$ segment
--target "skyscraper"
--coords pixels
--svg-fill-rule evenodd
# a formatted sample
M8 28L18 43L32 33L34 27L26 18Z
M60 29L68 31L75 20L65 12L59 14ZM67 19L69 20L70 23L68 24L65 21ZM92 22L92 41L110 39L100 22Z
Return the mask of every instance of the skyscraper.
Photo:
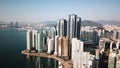
M118 39L120 39L120 27L118 30L117 36L118 34Z
M32 31L30 30L28 30L26 34L27 36L26 35L27 39L27 48L29 51L32 47Z
M19 26L18 22L15 23L15 28L18 28Z
M68 19L67 26L67 36L71 38L76 38L80 39L80 34L81 22L81 18L80 17L76 17L78 16L74 14L71 15L70 14Z
M66 36L67 34L67 21L64 19L59 19L58 24L58 35L61 36Z
M70 45L70 41L69 37L57 37L56 35L55 42L55 53L54 51L55 55L59 55L57 56L62 57L65 59L69 59L71 54L70 52L72 52L70 50L71 46Z
M75 37L76 29L76 21L77 15L73 14L70 16L70 37L73 38Z
M13 28L14 26L13 22L10 22L10 27Z
M115 52L111 52L109 55L108 64L108 68L116 68L116 53Z
M58 36L55 36L55 48L54 55L57 55L58 53Z
M54 49L54 43L53 45L54 40L53 37L52 39L48 39L48 49L47 53L51 54Z
M72 38L72 58L73 64L73 68L91 68L93 64L94 56L88 52L84 52L83 50L84 44L85 43L80 40L76 38Z
M81 18L79 17L77 17L76 27L75 31L76 29L75 37L79 39L80 39L80 35L81 23Z
M117 39L117 30L116 28L113 32L113 39Z
M70 37L70 24L71 18L70 20L71 16L71 15L68 16L67 27L67 36Z
M28 30L26 34L27 34L26 38L27 36L27 48L28 50L35 49L37 50L38 42L38 31L36 30Z
M45 41L45 37L43 31L39 31L38 34L38 52L43 52L44 50L44 49L45 43L44 45Z
M64 58L65 59L69 59L70 57L70 52L71 54L70 47L70 39L67 37L63 37L63 38L62 42L63 40L62 45L63 45L62 48L62 55Z
M37 41L38 35L38 31L36 30L32 30L32 47L36 49L37 51L37 46L38 42L37 44L38 39Z
M59 37L58 40L58 56L62 56L62 37Z

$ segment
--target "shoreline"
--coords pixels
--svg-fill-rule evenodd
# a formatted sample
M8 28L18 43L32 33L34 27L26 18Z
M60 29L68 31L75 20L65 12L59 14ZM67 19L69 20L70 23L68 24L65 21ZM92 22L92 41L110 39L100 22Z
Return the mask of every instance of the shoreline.
M28 59L30 55L31 56L36 56L41 57L54 59L60 62L61 62L61 63L63 67L64 68L73 68L73 65L72 65L70 60L65 60L56 56L52 54L42 53L29 53L28 50L24 50L21 52L22 54L27 56Z

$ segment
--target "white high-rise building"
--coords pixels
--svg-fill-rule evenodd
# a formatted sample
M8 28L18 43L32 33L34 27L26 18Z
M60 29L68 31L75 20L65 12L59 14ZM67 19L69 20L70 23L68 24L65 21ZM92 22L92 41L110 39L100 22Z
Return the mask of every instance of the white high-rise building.
M99 51L101 50L97 49L96 48L95 54L95 58L98 59L99 59L99 54L100 52Z
M28 30L26 34L27 40L27 48L29 51L32 47L32 31L30 30Z
M116 68L120 68L120 51L119 49L119 54L117 54L116 59Z
M47 53L51 54L50 53L54 50L54 46L53 42L54 44L54 39L52 38L53 39L48 39L48 49Z
M113 46L115 45L112 45L116 42L112 41L110 44L110 52L108 62L108 68L120 68L120 46L119 39L116 43L116 47L114 49Z
M37 44L38 40L38 34L37 30L28 30L26 34L27 34L27 49L29 49L29 50L33 48L35 48L37 51L38 42Z
M37 48L37 38L38 38L37 34L38 34L37 30L32 30L32 37L33 41L32 39L33 44L32 42L32 47Z
M33 48L37 49L37 30L28 30L27 33L27 49L29 49L29 50Z
M109 56L108 64L108 68L115 68L116 64L115 66L116 61L115 63L116 56L116 53L112 52L111 52Z
M58 44L58 56L62 56L62 37L58 38L58 40L59 41Z
M58 36L55 36L55 48L54 55L57 55L58 51L57 53L58 45Z
M44 51L45 43L44 45L45 39L45 37L43 31L39 31L38 34L38 45L37 49L38 47L38 52L43 52Z
M45 37L42 31L34 30L28 30L26 34L27 34L26 38L27 36L27 49L30 50L38 50L38 52L43 52L44 49Z
M76 55L74 54L79 51L83 51L83 45L84 45L82 41L81 41L76 38L72 38L72 59L73 61Z
M72 58L73 64L73 68L90 68L91 67L93 63L91 62L93 61L95 56L92 55L88 52L84 52L83 49L83 45L84 45L82 41L78 40L77 38L73 38L72 41Z

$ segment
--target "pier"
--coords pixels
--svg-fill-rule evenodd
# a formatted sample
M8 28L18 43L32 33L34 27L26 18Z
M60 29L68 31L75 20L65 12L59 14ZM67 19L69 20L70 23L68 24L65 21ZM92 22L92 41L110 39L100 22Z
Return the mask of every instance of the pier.
M73 65L72 65L70 60L65 60L54 55L49 54L45 53L29 53L28 50L23 50L22 53L23 54L27 56L28 59L30 55L31 56L36 56L41 57L54 59L59 61L59 63L60 61L63 67L64 68L73 68Z

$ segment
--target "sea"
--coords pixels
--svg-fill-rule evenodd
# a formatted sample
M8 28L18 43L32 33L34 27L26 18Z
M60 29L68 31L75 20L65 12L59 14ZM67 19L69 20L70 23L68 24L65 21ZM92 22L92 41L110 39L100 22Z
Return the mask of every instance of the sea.
M33 57L35 56L28 58L27 59L25 55L21 54L21 51L26 49L26 31L24 30L20 31L17 29L0 29L0 68L58 68L58 61L53 59L38 57Z

